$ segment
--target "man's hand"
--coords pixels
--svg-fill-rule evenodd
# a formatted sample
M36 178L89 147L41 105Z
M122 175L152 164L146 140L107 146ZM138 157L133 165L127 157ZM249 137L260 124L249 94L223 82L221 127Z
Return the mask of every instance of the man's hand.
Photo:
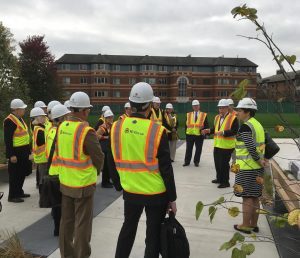
M13 163L17 163L17 157L15 156L11 156L10 158L10 162Z
M202 135L205 135L210 133L210 129L203 129L201 132Z
M219 136L223 136L223 131L218 131L220 132L215 132L214 135Z
M168 212L167 210L168 214L171 210L174 214L175 216L177 211L176 201L172 202L170 202L168 208Z

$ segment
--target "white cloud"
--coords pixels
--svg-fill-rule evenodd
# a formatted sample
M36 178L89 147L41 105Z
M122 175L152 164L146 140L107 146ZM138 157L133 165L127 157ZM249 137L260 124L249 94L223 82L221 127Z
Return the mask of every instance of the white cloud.
M245 57L259 65L259 70L264 76L274 74L277 68L266 48L258 42L236 37L237 34L256 36L255 25L247 21L235 21L230 14L232 8L245 2L231 0L212 0L208 1L190 0L176 0L172 1L152 0L88 0L84 1L58 0L48 1L44 0L34 1L16 0L14 1L0 1L0 16L4 25L10 28L17 42L24 40L28 35L44 35L52 52L58 58L65 53L83 53L96 54L101 52L106 54L159 55L184 56L191 54L195 56L206 56ZM300 50L299 43L300 37L298 13L300 9L300 1L288 0L283 1L279 0L268 1L254 0L247 5L257 8L260 20L264 22L269 32L273 32L274 39L287 54L295 54L300 57Z

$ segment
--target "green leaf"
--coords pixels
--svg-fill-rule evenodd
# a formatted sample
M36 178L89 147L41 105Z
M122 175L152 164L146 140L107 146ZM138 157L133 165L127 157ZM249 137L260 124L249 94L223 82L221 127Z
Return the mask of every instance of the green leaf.
M285 218L274 216L273 215L273 220L276 227L281 228L285 227L288 222L289 221Z
M245 236L244 236L238 232L234 233L234 234L232 238L232 240L240 242L244 242L245 240Z
M296 60L296 56L294 55L290 56L286 56L287 61L291 64L294 65Z
M237 248L235 248L232 250L232 254L231 258L246 258L246 253L244 251Z
M212 223L212 221L216 213L217 209L217 208L213 206L210 206L209 209L210 223Z
M223 196L221 197L217 200L214 202L213 201L213 205L215 205L222 204L225 200L225 199Z
M201 201L199 201L196 206L196 210L195 217L196 215L196 220L198 220L201 213L203 209L204 205Z
M247 254L245 255L250 255L255 251L255 247L254 245L250 243L251 244L242 244L241 249L243 251Z
M249 80L248 79L244 79L244 80L240 82L237 88L231 93L229 97L232 97L237 100L241 100L243 98L247 95L246 87L248 86L249 82Z
M223 243L221 247L219 249L220 251L225 249L226 251L230 249L231 248L236 245L236 241L233 241L232 239L228 242Z
M228 210L228 214L233 217L234 217L238 216L240 212L238 207L230 207Z

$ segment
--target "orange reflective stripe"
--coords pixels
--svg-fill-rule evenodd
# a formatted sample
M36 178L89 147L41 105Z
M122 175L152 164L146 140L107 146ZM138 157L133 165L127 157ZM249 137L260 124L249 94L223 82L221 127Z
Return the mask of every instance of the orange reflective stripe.
M92 160L90 159L85 160L83 164L83 161L73 160L66 159L62 158L58 158L60 159L55 160L54 164L56 165L60 165L65 167L81 169L85 169L93 166Z
M199 115L196 122L195 123L193 113L195 112L189 112L187 115L187 128L202 128L204 126L204 122L207 114L203 112L197 111L201 113Z
M38 155L44 152L45 150L45 145L44 145L37 147L34 151L35 154Z
M19 137L27 135L29 133L26 131L23 131L19 132L15 132L14 135L15 136Z
M118 169L120 169L131 170L128 172L145 172L145 170L151 172L157 172L158 174L158 164L149 165L145 163L141 162L125 162L117 161L115 162L117 170Z

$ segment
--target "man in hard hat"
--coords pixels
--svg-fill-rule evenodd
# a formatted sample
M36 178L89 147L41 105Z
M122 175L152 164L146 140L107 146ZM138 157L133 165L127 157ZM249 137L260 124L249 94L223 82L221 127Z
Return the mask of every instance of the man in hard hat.
M16 203L24 202L24 198L30 197L29 194L24 193L23 188L24 181L26 176L32 173L32 162L30 161L31 157L30 138L27 126L22 117L24 116L27 105L20 99L12 99L10 106L11 110L11 114L6 117L3 124L4 130L4 140L6 148L6 156L8 160L9 186L9 190L8 201Z
M109 142L109 137L112 124L113 124L114 116L113 112L110 109L104 112L104 123L98 128L97 132L96 132L100 142L101 148L105 156L104 161L104 163L102 171L102 179L101 186L104 188L112 188L113 186L111 182L110 183L110 178L108 165L107 158L107 154Z
M57 131L57 161L60 165L59 170L60 189L62 194L62 212L59 236L60 253L62 257L71 257L76 258L89 257L91 254L90 241L91 237L93 214L93 200L97 179L97 174L102 170L104 156L95 132L93 128L89 127L87 122L88 116L92 107L90 100L87 94L83 92L74 92L70 99L70 108L72 112L68 119L61 123Z
M47 110L47 105L42 101L36 101L34 105L34 108L38 107L43 109L43 110L46 114Z
M51 112L52 108L57 105L62 104L59 101L55 100L48 102L47 110L47 114L48 116L45 123L45 137L46 137L48 132L52 125Z
M34 120L32 122L33 127L32 142L32 146L33 160L36 165L37 181L37 186L41 186L43 178L47 173L47 162L45 144L45 123L47 114L45 113L43 109L39 107L34 107L30 112L30 118Z
M124 213L125 219L119 235L116 251L115 258L125 258L129 257L135 239L138 223L141 215L144 209L146 214L146 245L144 257L159 257L160 243L160 229L167 210L171 210L176 214L176 189L174 179L173 170L170 159L168 140L164 127L146 118L146 115L149 110L153 95L152 87L147 83L143 82L139 82L132 87L129 99L133 112L131 116L117 121L113 124L111 131L111 151L108 152L109 166L114 185L117 190L123 190L124 206Z
M228 112L236 116L237 114L237 113L234 109L234 102L231 98L227 99L229 112L228 110Z
M183 166L189 166L192 157L193 147L195 144L196 150L194 156L194 164L197 168L199 166L200 158L202 151L202 149L204 138L200 131L209 127L207 116L207 113L203 112L200 111L200 104L198 100L194 100L192 101L192 105L193 111L188 113L187 112L186 121L186 127L185 125L186 132L186 147L185 160Z
M99 128L104 122L104 115L105 111L110 110L110 107L106 105L104 106L103 106L101 111L102 113L97 122L97 123L94 127L94 128L96 132Z
M171 162L174 162L175 158L176 150L176 146L178 138L177 130L178 126L178 120L176 114L174 114L174 109L172 104L170 103L168 103L163 113L166 123L162 125L166 128L168 137L170 150L170 154Z
M163 113L162 109L160 108L161 102L160 98L158 97L154 97L152 101L153 105L153 106L150 111L148 115L148 118L153 121L157 123L162 125L162 124L166 122L162 120L164 120Z
M59 164L57 161L57 151L55 147L56 141L56 135L58 126L66 119L68 115L71 112L65 105L59 104L53 107L51 111L52 125L52 126L48 132L45 145L46 147L46 156L48 163L49 168L48 173L51 176L58 176L59 174ZM54 223L54 236L59 236L59 231L61 216L61 205L52 206L51 213Z
M130 102L126 102L128 103L125 103L124 107L125 111L125 113L118 118L120 119L125 119L123 118L128 117L130 116L132 112L131 109Z
M236 137L239 125L236 116L230 113L229 112L229 102L225 99L221 99L218 103L218 108L219 114L215 116L214 123L214 127L210 129L203 130L202 133L205 134L214 134L214 160L216 172L216 179L212 180L212 184L213 183L219 184L218 188L223 188L230 187L229 178L230 165L229 164L232 153L235 147Z

